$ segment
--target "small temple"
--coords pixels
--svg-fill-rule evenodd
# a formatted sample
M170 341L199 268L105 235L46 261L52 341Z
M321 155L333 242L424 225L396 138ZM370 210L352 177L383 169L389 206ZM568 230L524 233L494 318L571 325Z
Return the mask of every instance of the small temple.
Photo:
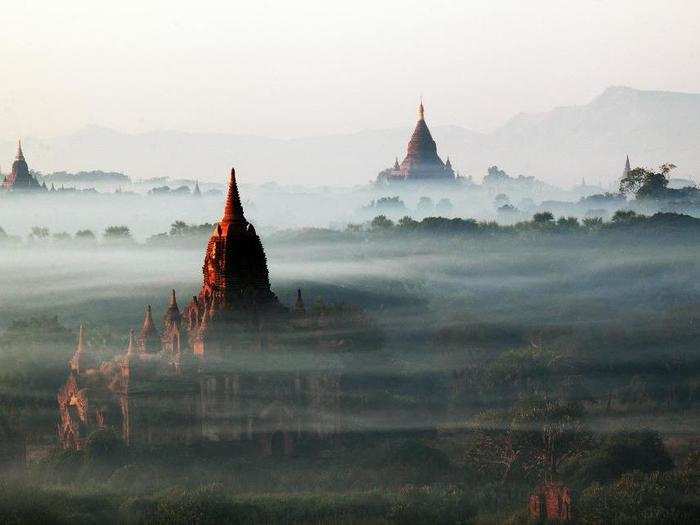
M408 143L406 156L400 164L397 157L393 167L383 170L377 177L377 184L389 184L397 182L453 182L457 179L448 156L444 163L437 153L437 146L425 121L425 112L422 99L418 109L418 119L414 130Z
M12 169L10 174L4 177L1 186L2 190L7 191L18 192L25 191L46 190L45 185L40 184L38 181L30 172L22 150L21 141L18 141L18 146L15 159L12 165Z

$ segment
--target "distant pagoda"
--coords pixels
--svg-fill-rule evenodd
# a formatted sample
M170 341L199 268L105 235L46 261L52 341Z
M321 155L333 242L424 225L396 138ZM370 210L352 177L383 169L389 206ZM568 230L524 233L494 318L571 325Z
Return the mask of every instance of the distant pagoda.
M43 190L45 189L30 172L22 150L21 141L19 141L15 160L12 165L12 172L4 178L1 188L5 191L26 191Z
M626 177L630 172L631 171L631 167L629 157L627 154L625 165L623 171L622 178Z
M389 184L397 182L454 182L456 177L449 158L444 163L438 155L436 144L425 121L424 107L421 99L418 111L418 120L407 147L407 153L403 161L399 164L397 158L393 167L381 171L377 178L377 184Z

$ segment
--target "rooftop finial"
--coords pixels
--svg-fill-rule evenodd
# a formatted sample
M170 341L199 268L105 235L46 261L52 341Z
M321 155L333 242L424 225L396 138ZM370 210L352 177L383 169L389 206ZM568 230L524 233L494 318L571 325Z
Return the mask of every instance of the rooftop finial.
M243 210L238 190L235 174L235 169L231 167L231 172L230 177L224 212L221 222L223 224L230 223L239 220L245 221Z
M176 293L175 289L172 289L171 294L171 301L170 306L173 307L177 308L178 307L176 299Z
M418 119L420 120L424 120L424 113L423 98L421 93L420 98L420 102L418 110Z

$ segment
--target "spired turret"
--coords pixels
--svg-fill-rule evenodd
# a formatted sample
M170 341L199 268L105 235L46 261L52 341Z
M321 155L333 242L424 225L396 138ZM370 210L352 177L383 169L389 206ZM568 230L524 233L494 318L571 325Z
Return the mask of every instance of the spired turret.
M75 352L69 363L70 368L76 373L80 374L96 366L96 362L93 355L88 352L85 343L85 332L84 325L80 324L78 339Z
M182 318L177 302L175 290L171 290L171 301L164 317L164 332L162 340L164 350L175 355L181 351L180 341Z
M151 305L147 305L145 311L144 319L139 338L139 349L141 353L156 353L161 350L161 343L152 315Z
M176 294L174 288L171 292L171 300L168 308L165 315L164 320L164 328L166 331L171 328L175 326L180 327L182 317L177 303Z

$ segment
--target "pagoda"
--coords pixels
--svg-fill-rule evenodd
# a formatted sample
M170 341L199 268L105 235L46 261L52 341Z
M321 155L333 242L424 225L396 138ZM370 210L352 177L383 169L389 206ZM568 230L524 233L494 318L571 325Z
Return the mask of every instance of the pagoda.
M5 177L2 183L2 189L6 191L29 191L45 189L30 172L22 150L21 141L19 141L16 157L12 165L12 170L10 174Z
M244 326L247 333L258 333L257 344L264 345L264 335L261 330L267 318L286 311L271 289L266 258L262 243L253 226L245 217L239 193L234 169L232 169L222 218L214 227L206 248L203 266L203 283L199 294L192 299L185 312L190 336L190 343L196 355L202 355L206 352L222 355L228 352L225 348L247 346L231 337L231 326Z
M446 162L442 161L437 152L436 143L431 134L425 120L425 113L422 99L418 109L418 120L407 147L407 154L401 163L396 159L394 166L380 172L377 178L377 184L389 184L395 182L453 182L457 179L448 157Z

